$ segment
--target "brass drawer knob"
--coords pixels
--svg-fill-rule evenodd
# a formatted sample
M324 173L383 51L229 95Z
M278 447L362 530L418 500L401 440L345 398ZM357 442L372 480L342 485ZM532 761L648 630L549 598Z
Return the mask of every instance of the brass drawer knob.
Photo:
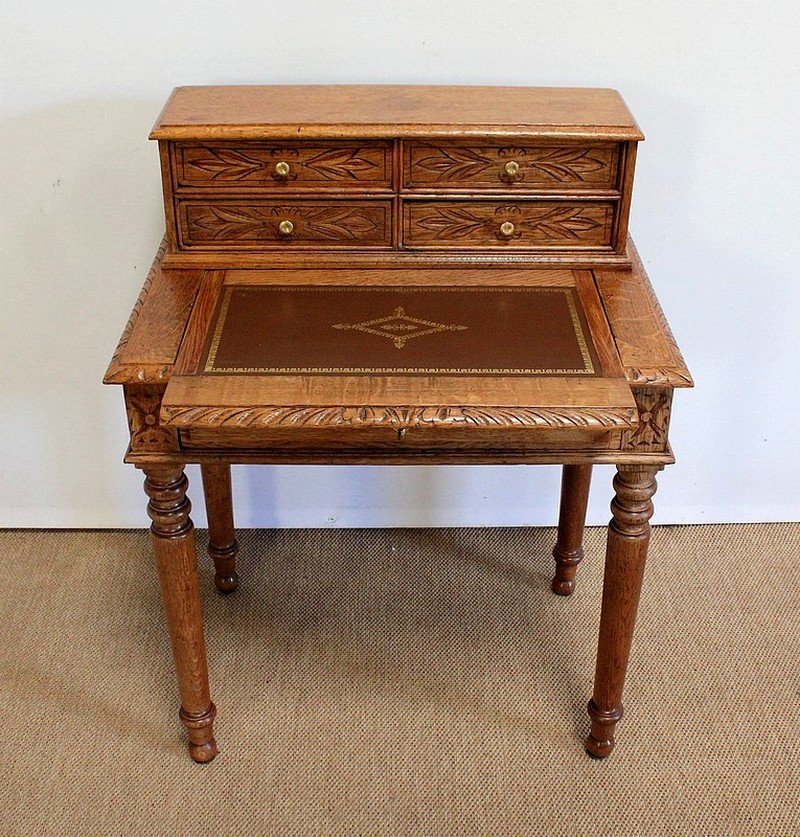
M515 226L512 222L508 222L508 221L501 224L500 228L500 232L503 237L510 238L514 234L515 230Z
M519 174L520 166L518 162L514 161L509 161L505 163L504 170L508 178L515 178Z
M279 231L282 235L289 235L293 232L294 228L293 222L287 219L280 222L278 227Z
M280 177L285 177L289 175L290 171L290 164L284 161L280 161L275 164L274 170L275 174Z

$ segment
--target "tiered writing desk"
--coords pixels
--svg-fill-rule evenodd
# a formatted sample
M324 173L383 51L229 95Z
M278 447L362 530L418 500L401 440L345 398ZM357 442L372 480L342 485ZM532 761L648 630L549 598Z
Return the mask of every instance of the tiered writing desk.
M229 464L563 464L563 480L553 591L564 596L573 592L593 463L617 465L607 548L596 673L586 750L599 758L612 751L645 563L656 472L674 460L667 440L673 390L692 383L627 231L639 129L617 92L603 89L359 86L284 87L188 87L175 90L152 131L159 142L167 231L104 381L122 385L131 437L126 461L143 470L156 560L192 758L205 763L216 755L193 530L184 465L201 464L217 588L228 594L238 585Z

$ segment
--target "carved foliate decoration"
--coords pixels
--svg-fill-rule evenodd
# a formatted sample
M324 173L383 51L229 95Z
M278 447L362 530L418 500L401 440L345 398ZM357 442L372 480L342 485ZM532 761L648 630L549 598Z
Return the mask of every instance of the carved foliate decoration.
M633 390L639 414L639 423L636 429L623 433L622 450L635 450L645 452L661 452L667 450L669 425L673 392L672 388L641 387Z
M185 204L187 233L190 242L224 241L239 242L278 241L370 243L389 243L388 221L390 204L384 202L336 203L234 203L192 203ZM282 234L281 221L291 220L291 235Z
M424 146L412 150L411 166L413 182L426 183L491 182L495 180L501 182L541 184L601 184L612 185L616 171L615 160L616 151L610 147L587 147L515 146L497 147L444 145L440 146ZM513 160L514 168L510 177L503 165Z
M347 180L374 182L388 181L387 148L381 144L370 146L262 146L254 144L251 148L209 145L181 147L179 161L183 182L196 185L220 183L254 184L266 182L338 181ZM276 169L278 163L288 164Z
M175 451L179 449L177 432L174 428L161 426L159 415L165 386L144 385L142 386L125 386L125 400L131 443L131 452Z
M634 414L632 410L607 408L537 408L493 406L274 406L252 407L163 407L161 416L172 425L229 428L302 427L346 426L351 427L385 426L400 428L432 426L523 427L590 429L594 428L621 429L629 426Z
M361 173L365 173L376 167L377 163L373 160L367 159L360 148L351 150L345 149L332 149L321 153L305 161L304 165L327 179L358 179Z
M526 245L559 242L593 245L606 245L610 241L613 210L609 204L601 202L581 204L567 203L555 205L551 202L522 202L510 204L498 204L486 202L439 202L422 204L408 203L407 208L409 223L408 244L436 243L493 244L499 240Z

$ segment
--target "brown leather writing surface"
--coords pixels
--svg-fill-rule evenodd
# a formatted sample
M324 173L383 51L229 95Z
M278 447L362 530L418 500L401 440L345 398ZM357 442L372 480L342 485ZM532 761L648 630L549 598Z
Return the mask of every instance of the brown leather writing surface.
M421 373L444 374L597 375L599 366L574 288L510 288L405 287L233 286L224 288L198 372L209 374L266 374L313 373L318 374Z

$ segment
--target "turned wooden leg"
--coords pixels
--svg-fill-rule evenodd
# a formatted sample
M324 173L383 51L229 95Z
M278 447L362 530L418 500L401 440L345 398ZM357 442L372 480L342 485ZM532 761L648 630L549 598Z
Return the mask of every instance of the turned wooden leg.
M551 585L553 592L565 596L569 595L574 591L577 566L584 556L582 544L592 470L592 464L563 465L562 475L560 509L557 540L553 553L556 564L555 575Z
M209 531L209 553L215 565L215 585L220 592L227 594L236 590L239 582L235 561L238 549L234 528L232 498L230 465L225 463L202 464L201 469Z
M151 532L166 621L172 647L181 701L179 716L188 732L190 755L197 762L209 762L216 756L217 749L212 727L216 710L210 698L201 606L194 529L189 513L191 508L186 492L188 482L181 466L165 467L145 467L145 492L149 496L148 513L152 521Z
M613 516L609 524L594 691L588 706L592 729L585 743L587 752L595 758L604 758L611 753L615 745L614 730L623 713L622 695L642 583L650 532L649 520L653 512L652 498L657 488L655 477L658 468L635 466L619 466L614 481L616 495L611 505Z

